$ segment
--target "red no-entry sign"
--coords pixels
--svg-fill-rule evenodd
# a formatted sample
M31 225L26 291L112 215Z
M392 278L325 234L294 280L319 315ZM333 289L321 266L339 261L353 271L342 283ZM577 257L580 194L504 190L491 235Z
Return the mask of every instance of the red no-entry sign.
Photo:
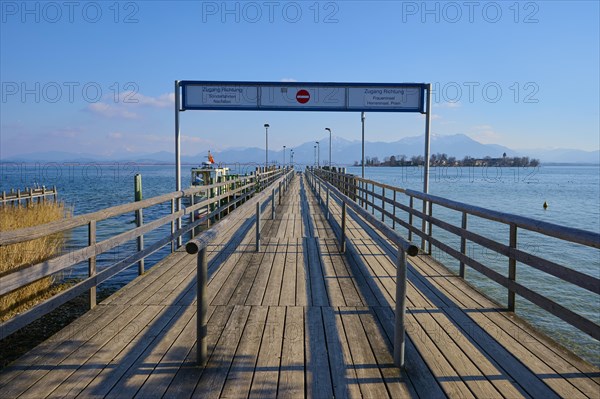
M297 92L296 97L298 103L304 104L308 102L310 99L310 93L306 90L302 89Z

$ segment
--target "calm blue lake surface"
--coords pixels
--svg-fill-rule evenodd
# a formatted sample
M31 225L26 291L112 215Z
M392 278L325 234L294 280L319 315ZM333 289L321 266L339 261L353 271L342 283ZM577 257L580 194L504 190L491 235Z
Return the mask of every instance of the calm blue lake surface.
M536 168L477 168L473 167L431 168L429 193L491 209L535 218L557 224L596 232L600 232L600 166L543 166ZM133 180L136 173L142 174L144 199L175 190L174 166L149 166L127 163L77 165L56 163L36 164L10 164L1 164L0 190L21 189L37 184L49 187L56 185L61 200L65 202L75 215L82 214L133 201ZM519 263L517 267L517 281L554 300L560 304L600 323L600 300L597 296ZM519 230L519 248L600 279L600 251ZM525 300L517 296L517 313L595 364L600 365L600 344ZM365 169L365 177L399 187L423 190L423 169L415 167L379 167ZM469 229L493 239L508 244L508 226L473 217L469 221ZM134 214L130 213L98 223L98 241L133 228ZM506 258L477 245L468 245L467 251L471 257L506 275L508 267ZM506 304L507 291L475 271L467 269L467 280L502 304ZM123 258L133 250L135 243L131 242L100 256L97 261L99 270ZM68 241L68 250L87 246L87 227L73 230ZM134 266L105 283L109 287L117 288L132 280L138 273ZM461 214L434 206L434 215L460 227ZM170 213L170 205L166 204L145 210L145 223ZM434 236L457 249L460 249L460 240L438 228L433 227ZM435 248L432 255L458 273L458 262ZM145 236L146 246L169 233L171 226L167 225ZM170 247L166 247L146 259L146 268L150 267L170 252ZM88 267L83 264L62 277L81 277ZM230 165L235 172L246 173L254 170L254 165ZM182 172L184 188L188 186L190 165L183 165ZM361 176L360 167L349 167L346 171ZM402 235L407 232L397 225L397 229ZM549 206L545 211L542 205L545 201Z

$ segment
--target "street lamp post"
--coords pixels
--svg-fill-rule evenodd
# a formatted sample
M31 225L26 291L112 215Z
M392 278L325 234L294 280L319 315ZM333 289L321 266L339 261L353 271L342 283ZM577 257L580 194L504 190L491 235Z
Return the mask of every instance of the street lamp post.
M286 147L284 144L283 149L283 167L285 170L285 153Z
M317 148L316 144L312 147L314 147L314 164L316 167L317 157Z
M293 149L290 149L290 165L292 169L294 167L293 160L294 153Z
M264 124L265 130L266 144L265 163L265 169L268 168L268 128L271 126L267 123Z
M330 128L325 128L325 130L329 132L329 168L330 172L332 168L331 160L332 148L332 133Z
M317 168L321 167L320 166L320 145L319 141L316 141L317 149Z

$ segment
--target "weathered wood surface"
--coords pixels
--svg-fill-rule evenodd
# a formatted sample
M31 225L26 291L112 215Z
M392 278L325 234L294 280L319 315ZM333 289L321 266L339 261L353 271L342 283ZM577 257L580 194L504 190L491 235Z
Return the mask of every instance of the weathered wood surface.
M407 369L402 372L393 366L395 267L395 245L373 233L368 224L347 218L348 245L346 254L339 254L336 229L331 228L305 181L295 178L272 220L269 207L263 208L262 252L255 253L253 225L242 235L240 226L251 222L253 212L229 225L229 231L208 246L209 275L208 292L208 361L205 368L195 366L195 336L196 314L195 257L178 251L0 373L0 396L14 398L72 397L89 398L122 397L157 398L265 397L310 398L349 397L383 398L487 397L598 397L600 390L600 371L548 339L455 276L428 256L409 259ZM339 221L341 209L331 200L331 219Z

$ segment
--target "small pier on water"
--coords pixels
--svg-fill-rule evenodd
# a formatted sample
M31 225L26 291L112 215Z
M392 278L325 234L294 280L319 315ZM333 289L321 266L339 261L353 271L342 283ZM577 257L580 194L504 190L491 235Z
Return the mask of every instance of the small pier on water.
M199 187L127 204L39 228L0 234L0 245L8 245L48 234L88 225L89 246L0 278L1 293L87 260L90 277L0 327L4 337L77 295L89 293L90 311L0 372L0 396L4 398L78 397L83 398L243 398L248 397L331 398L353 397L376 398L507 398L600 397L600 370L530 326L513 312L521 296L599 340L599 325L522 285L516 276L517 262L524 263L599 295L599 280L560 265L558 260L527 254L518 247L517 230L524 229L598 249L598 235L474 207L324 169L310 169L301 174L289 169L273 169L209 186L217 189L214 197L194 203L194 194L206 188ZM171 201L172 214L145 224L142 217L131 230L97 243L96 222L128 212L142 213L145 207ZM464 281L464 275L475 270L508 289L508 308L496 303ZM97 305L95 286L125 268L137 265L141 276ZM506 257L509 273L505 276L467 256L465 243L474 241ZM509 226L508 245L478 235L468 229L468 216L484 217ZM97 272L94 257L118 244L137 240L137 251L109 268ZM432 245L461 261L460 275L454 274L428 254ZM142 259L165 245L173 245L173 253L145 272ZM463 213L461 226L435 218L435 207L447 207ZM170 222L172 234L148 246L140 238L152 230ZM461 248L453 248L438 239L432 225L460 236ZM217 219L208 229L198 232L207 219L198 219L198 211ZM192 199L184 209L176 203L185 197ZM190 242L189 232L199 233Z

